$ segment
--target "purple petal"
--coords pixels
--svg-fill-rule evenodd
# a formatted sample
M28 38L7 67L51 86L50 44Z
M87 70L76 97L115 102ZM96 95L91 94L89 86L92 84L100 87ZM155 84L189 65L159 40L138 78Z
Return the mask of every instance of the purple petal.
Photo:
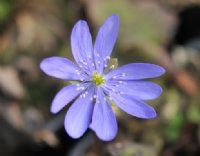
M94 56L96 64L97 71L101 74L102 74L103 70L107 63L109 58L110 58L111 53L117 38L118 33L119 29L119 19L118 15L113 14L112 16L108 17L104 23L100 28L99 32L98 32L94 47Z
M117 133L117 124L115 116L110 106L107 101L106 102L105 96L101 88L98 89L97 97L97 101L95 105L92 119L92 123L90 127L95 131L97 135L101 140L108 141L112 140L116 135Z
M125 95L111 94L110 95L112 99L116 104L118 106L124 111L129 114L135 116L139 118L150 119L150 118L154 118L156 117L156 113L153 107L152 107L148 105L142 101L136 98L129 96Z
M83 92L88 85L89 84L75 84L77 85L72 85L65 87L59 91L53 100L51 107L51 111L52 113L56 113L60 111L62 109L70 102L82 92Z
M94 89L92 89L87 91L87 95L86 93L81 95L72 105L69 109L65 118L65 128L69 135L73 138L78 138L82 136L89 126L89 125L91 122L92 115L93 111L93 107L94 105L92 100L90 99L93 97L94 93Z
M107 87L113 91L113 92L121 94L119 93L121 93L136 97L143 100L150 100L155 99L160 96L160 95L162 92L162 88L158 85L152 82L144 81L138 80L140 81L123 81L111 80L106 82L106 87Z
M149 78L153 78L158 77L165 73L165 70L161 67L157 65L145 63L129 63L131 64L124 65L116 69L109 72L105 77L108 81L109 79L124 80L136 80Z
M52 76L58 78L69 80L79 80L84 78L83 75L79 74L82 72L80 70L74 63L67 59L62 57L50 57L45 59L40 63L40 67L47 75Z
M92 40L90 32L86 21L80 20L75 24L75 25L72 31L71 36L71 46L73 55L76 61L82 69L84 69L86 72L91 73L94 69L93 52Z

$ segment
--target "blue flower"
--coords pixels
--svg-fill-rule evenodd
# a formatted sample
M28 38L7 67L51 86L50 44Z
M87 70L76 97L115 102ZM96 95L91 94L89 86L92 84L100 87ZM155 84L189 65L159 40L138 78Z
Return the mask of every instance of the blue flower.
M61 109L74 100L67 113L65 118L64 125L67 132L72 138L78 138L82 136L89 127L92 129L101 140L108 141L114 139L117 133L117 124L115 116L110 105L110 101L114 102L120 109L131 115L141 118L148 119L156 117L156 112L152 107L146 104L143 100L149 100L156 99L161 94L162 90L160 86L152 82L147 81L144 79L159 77L166 71L161 67L157 65L144 63L131 63L109 71L107 68L112 50L116 41L119 29L119 16L114 14L107 18L105 22L100 28L93 47L91 35L86 21L80 19L75 25L71 34L71 45L72 51L76 64L66 58L58 57L50 57L43 60L40 65L41 68L47 75L66 80L74 81L78 84L73 84L65 87L58 92L53 101L51 107L51 113L58 113Z

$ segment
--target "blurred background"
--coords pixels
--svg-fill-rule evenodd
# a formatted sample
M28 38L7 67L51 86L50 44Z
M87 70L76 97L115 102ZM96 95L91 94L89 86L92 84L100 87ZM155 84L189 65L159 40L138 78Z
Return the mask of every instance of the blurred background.
M0 156L42 156L46 155L51 156L200 156L200 151L200 35L200 0L41 0L0 0ZM93 37L95 37L99 27L107 17L114 13L120 15L120 32L113 53L112 57L118 58L118 64L121 65L132 62L145 62L157 64L162 66L168 71L165 75L152 81L154 81L163 87L163 94L156 100L148 101L156 110L158 114L158 118L151 120L142 120L128 115L117 109L115 110L117 116L119 129L117 137L112 142L103 142L96 138L95 134L89 130L84 136L77 140L71 139L64 130L63 126L64 116L68 108L56 115L52 115L49 110L51 102L56 93L64 86L69 84L68 82L46 76L39 68L39 64L42 59L49 56L62 56L72 59L70 44L70 34L73 26L77 20L84 19L88 21Z

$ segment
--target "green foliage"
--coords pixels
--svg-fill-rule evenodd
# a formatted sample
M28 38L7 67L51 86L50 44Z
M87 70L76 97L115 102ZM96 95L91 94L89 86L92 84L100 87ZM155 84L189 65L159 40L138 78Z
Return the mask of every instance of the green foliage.
M12 9L12 8L11 4L9 0L1 0L0 3L0 22L5 21Z
M178 111L178 112L173 115L175 116L172 116L170 121L167 124L164 130L164 132L166 136L165 138L170 142L175 142L173 141L177 140L178 137L180 133L181 128L182 128L184 122L183 115L181 111Z
M192 122L197 123L197 124L200 123L200 106L198 104L194 104L190 106L187 112L188 120Z

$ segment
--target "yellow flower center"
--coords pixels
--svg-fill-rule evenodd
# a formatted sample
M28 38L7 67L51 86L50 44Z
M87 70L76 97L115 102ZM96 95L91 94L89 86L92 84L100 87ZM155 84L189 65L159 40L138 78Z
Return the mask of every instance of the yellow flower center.
M99 86L97 85L100 85L106 81L104 80L103 76L99 75L96 71L95 73L94 71L92 81L95 85Z

